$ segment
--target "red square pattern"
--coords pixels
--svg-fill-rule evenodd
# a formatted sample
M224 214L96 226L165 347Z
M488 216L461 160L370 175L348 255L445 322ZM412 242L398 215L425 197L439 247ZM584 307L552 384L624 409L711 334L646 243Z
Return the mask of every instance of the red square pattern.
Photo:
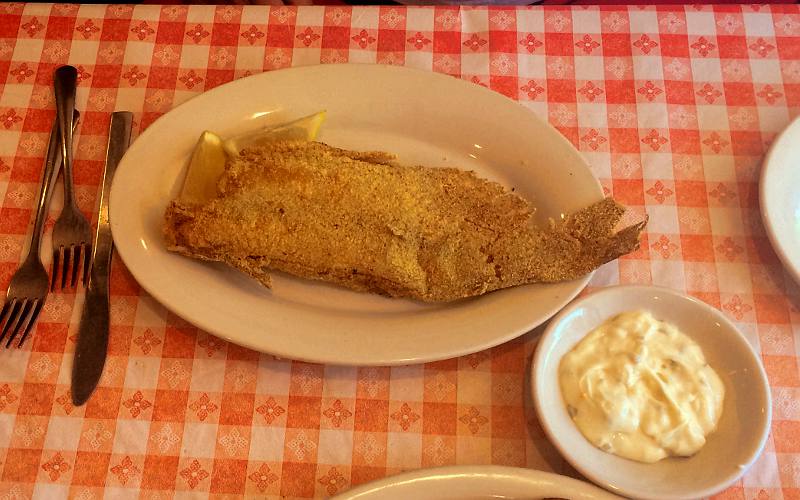
M92 87L109 88L115 88L119 87L121 71L120 66L104 65L95 65L92 77ZM172 81L174 87L174 80L173 82Z
M60 323L48 323L40 319L36 326L36 333L32 340L33 343L32 350L36 352L42 352L63 353L67 338L67 326Z
M243 494L247 477L247 460L238 460L218 459L214 461L213 470L211 476L211 493L228 494Z
M47 21L46 35L44 36L49 40L70 40L73 38L73 34L76 18L70 17L50 16Z
M386 432L389 420L389 402L385 400L358 399L355 403L355 430L359 431L374 432Z
M731 147L735 155L756 156L761 156L764 151L763 141L760 132L742 131L730 130L731 140Z
M178 472L178 466L179 458L175 456L154 455L150 454L145 456L141 485L142 489L153 489L166 490L174 488L176 479L179 477ZM93 468L91 464L86 467Z
M547 89L548 101L556 103L576 103L576 84L575 80L549 79L547 81Z
M610 128L608 131L609 141L611 145L611 150L617 153L638 153L640 144L639 139L639 131L634 128Z
M294 45L294 27L289 25L275 24L270 23L267 30L266 45L273 48L292 48Z
M2 14L0 17L0 38L15 38L17 35L21 21L21 15L15 14Z
M23 131L28 132L40 132L49 134L55 117L53 110L47 109L40 109L32 108L27 110L25 116L22 128ZM41 173L41 164L39 167L39 173Z
M459 54L462 50L461 37L459 32L451 31L442 31L433 33L433 51L438 54L444 53L453 54Z
M239 41L240 24L215 23L213 29L211 36L211 44L221 46L236 46ZM182 28L181 38L186 30ZM180 39L178 42L169 42L172 43L180 43Z
M312 464L285 462L282 469L280 496L299 497L310 497L314 496L315 482L316 465Z
M180 45L183 41L187 29L185 23L177 22L161 21L158 25L158 29L155 42L158 44L169 44Z
M91 486L100 487L105 485L111 454L109 453L101 453L78 451L76 455L72 478L72 484L86 486ZM163 474L164 470L159 470L159 473ZM147 466L147 458L145 464Z
M119 19L107 18L109 19L104 19L101 34L101 41L124 41L128 39L130 27L130 20L126 19Z
M354 465L351 470L351 482L353 486L360 484L367 483L383 477L386 475L386 469L382 467L364 466L358 466Z
M672 146L672 150L673 154L701 154L701 149L700 134L698 130L688 129L671 129L670 134L670 139Z
M517 77L505 76L496 76L492 75L490 78L490 88L495 91L507 96L508 98L516 99L518 95L518 88L519 86Z
M123 264L121 264L119 259L113 259L111 275L113 276L110 286L111 295L115 297L124 296L135 296L139 294L140 287L128 270Z
M405 49L406 41L405 31L390 29L382 29L378 31L377 49L378 51L387 52L395 52L393 51L401 52Z
M492 407L491 420L492 438L502 438L513 439L520 435L524 435L527 423L524 411L516 407L507 407L496 405Z
M640 179L612 179L614 196L620 203L631 206L644 206L644 194L643 181Z
M6 82L9 77L9 73L11 65L11 61L0 61L0 82L14 83L12 82ZM20 77L19 74L19 69L17 69L17 76L12 76L12 79L16 79Z
M690 56L689 49L688 36L681 34L676 35L663 33L659 35L661 55L666 58L678 57L686 58ZM665 62L670 60L671 59L666 59Z
M192 328L179 328L168 326L165 331L164 344L162 350L163 357L184 358L193 358L195 349L197 331Z
M783 87L785 97L787 105L792 107L796 107L800 106L800 83L785 83Z
M32 213L30 210L13 208L0 208L0 232L7 234L26 234L27 230L28 222Z
M605 96L607 104L625 104L634 103L637 101L636 96L637 95L634 83L632 80L605 80Z
M785 421L779 420L773 422L772 429L773 438L775 443L775 451L779 453L800 453L800 422L796 421Z
M603 33L601 42L603 54L606 57L622 57L631 56L632 52L631 51L632 43L628 34L607 33Z
M104 112L87 110L81 112L80 125L80 135L101 135L107 133L110 120L108 113ZM54 119L54 112L53 115L50 120Z
M154 66L150 68L150 73L147 82L148 88L165 89L174 89L177 81L179 68L175 67L162 67Z
M800 59L800 45L796 36L794 37L788 37L780 36L775 39L780 60L796 60Z
M117 417L119 411L122 394L122 388L106 387L101 386L96 388L86 405L85 418L112 419Z
M43 416L50 415L55 391L55 386L51 384L25 383L20 397L19 408L19 414L36 415Z
M233 425L251 425L254 412L255 398L253 394L230 392L223 393L220 417L220 424Z
M545 51L546 54L552 56L573 56L575 47L574 46L573 36L568 33L558 33L546 32L544 41Z
M338 26L329 26L325 25L322 30L322 39L321 43L322 48L345 50L350 46L350 30L348 27Z
M184 420L188 398L188 391L160 390L156 391L153 413L153 420L158 421L165 421L178 422Z
M674 104L691 105L695 103L695 91L692 82L682 81L667 80L663 82L666 96L666 102L670 104Z
M684 207L708 207L708 202L705 182L696 181L675 180L675 193L677 204Z
M292 428L318 428L320 424L321 397L316 397L294 396L290 394L287 411L287 427Z
M743 36L735 36L717 35L718 48L720 58L725 59L747 59L749 56L747 42L746 38Z
M730 106L756 106L755 92L751 83L737 82L724 82L723 86L726 103Z
M492 350L492 354L491 367L493 372L504 373L519 373L525 368L526 358L525 351L521 343L515 342L510 342L497 347Z
M457 408L456 404L448 403L442 403L424 402L422 419L423 433L427 434L442 435L455 435L457 427Z
M715 262L713 241L710 235L690 235L686 234L680 236L682 253L684 260L692 262Z
M235 73L233 69L227 70L213 69L209 69L206 74L206 78L204 87L205 91L228 82L233 81Z
M10 448L7 452L2 473L2 477L3 481L10 481L21 483L33 483L37 476L39 463L41 456L41 450L37 449L22 449Z
M517 32L511 31L489 31L489 50L493 53L516 53L518 48L520 47L517 37ZM457 39L460 39L459 34L455 32ZM459 52L462 47L456 47L459 49L453 52Z

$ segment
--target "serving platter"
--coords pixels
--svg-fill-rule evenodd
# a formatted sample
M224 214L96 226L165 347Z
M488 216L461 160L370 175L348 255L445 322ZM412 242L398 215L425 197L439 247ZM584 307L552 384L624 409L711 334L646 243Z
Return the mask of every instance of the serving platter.
M348 291L331 285L274 273L272 290L225 266L201 262L168 252L161 237L164 209L181 188L188 160L199 135L206 129L227 136L326 110L328 118L318 139L334 146L357 150L380 150L395 153L401 163L475 170L478 175L500 182L534 203L540 222L579 209L601 199L603 190L576 149L552 127L516 102L480 86L445 75L393 66L344 64L300 67L257 74L214 88L174 108L147 128L130 147L116 173L110 199L111 224L117 250L128 269L147 292L176 314L208 332L241 345L287 358L334 364L365 365L411 364L463 355L503 343L540 325L580 292L590 277L558 284L521 286L447 304L428 304Z
M572 500L611 500L620 498L583 481L552 473L529 469L493 465L465 466L456 465L412 471L370 482L356 487L332 498L332 500L404 500L408 499L423 500L444 500L513 499L526 500L542 498L568 498Z
M800 188L800 118L796 118L773 143L762 166L759 188L761 214L769 238L775 251L794 280L800 285Z

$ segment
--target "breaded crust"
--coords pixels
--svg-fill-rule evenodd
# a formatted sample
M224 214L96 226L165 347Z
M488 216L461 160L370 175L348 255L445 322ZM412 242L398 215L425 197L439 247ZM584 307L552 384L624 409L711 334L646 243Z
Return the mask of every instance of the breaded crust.
M532 225L532 208L523 198L473 173L451 168L440 169L393 165L393 157L387 153L346 151L315 142L278 142L262 148L243 151L238 158L229 162L218 186L218 197L205 205L195 207L172 201L165 214L164 234L169 249L192 257L227 262L269 286L269 269L276 269L301 277L333 282L351 289L428 301L450 301L524 283L563 281L578 278L605 263L636 248L645 221L614 234L614 228L625 210L610 197L543 229Z

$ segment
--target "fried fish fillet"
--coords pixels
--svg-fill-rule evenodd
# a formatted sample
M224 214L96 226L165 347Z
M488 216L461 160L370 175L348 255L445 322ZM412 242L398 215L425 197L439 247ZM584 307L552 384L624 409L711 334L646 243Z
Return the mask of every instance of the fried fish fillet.
M164 235L169 250L200 259L226 262L269 286L269 270L280 270L297 276L335 283L351 289L431 302L455 300L521 284L570 280L584 275L603 264L637 248L644 222L613 232L625 210L610 197L542 228L532 225L532 208L524 199L495 183L458 169L395 165L388 153L347 151L316 142L277 142L261 148L246 150L227 164L218 184L218 197L203 205L188 205L174 200L165 211Z

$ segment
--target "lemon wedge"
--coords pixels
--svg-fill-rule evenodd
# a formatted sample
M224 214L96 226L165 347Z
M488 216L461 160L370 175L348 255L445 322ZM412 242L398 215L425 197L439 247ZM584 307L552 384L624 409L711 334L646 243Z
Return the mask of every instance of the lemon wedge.
M223 147L223 140L217 135L209 131L204 131L200 136L192 154L182 189L179 198L181 202L189 204L202 204L215 197L217 188L217 181L223 172L227 157Z
M281 140L301 140L314 141L326 116L326 112L322 111L293 121L282 125L265 128L232 137L223 141L223 147L228 155L235 156L242 150L248 147L255 147L270 142Z
M313 141L317 136L327 112L323 111L281 125L264 128L225 139L210 131L204 131L200 136L191 157L184 182L178 200L187 204L203 204L216 197L218 181L223 172L228 158L237 156L242 149L261 145L278 140L304 140Z

